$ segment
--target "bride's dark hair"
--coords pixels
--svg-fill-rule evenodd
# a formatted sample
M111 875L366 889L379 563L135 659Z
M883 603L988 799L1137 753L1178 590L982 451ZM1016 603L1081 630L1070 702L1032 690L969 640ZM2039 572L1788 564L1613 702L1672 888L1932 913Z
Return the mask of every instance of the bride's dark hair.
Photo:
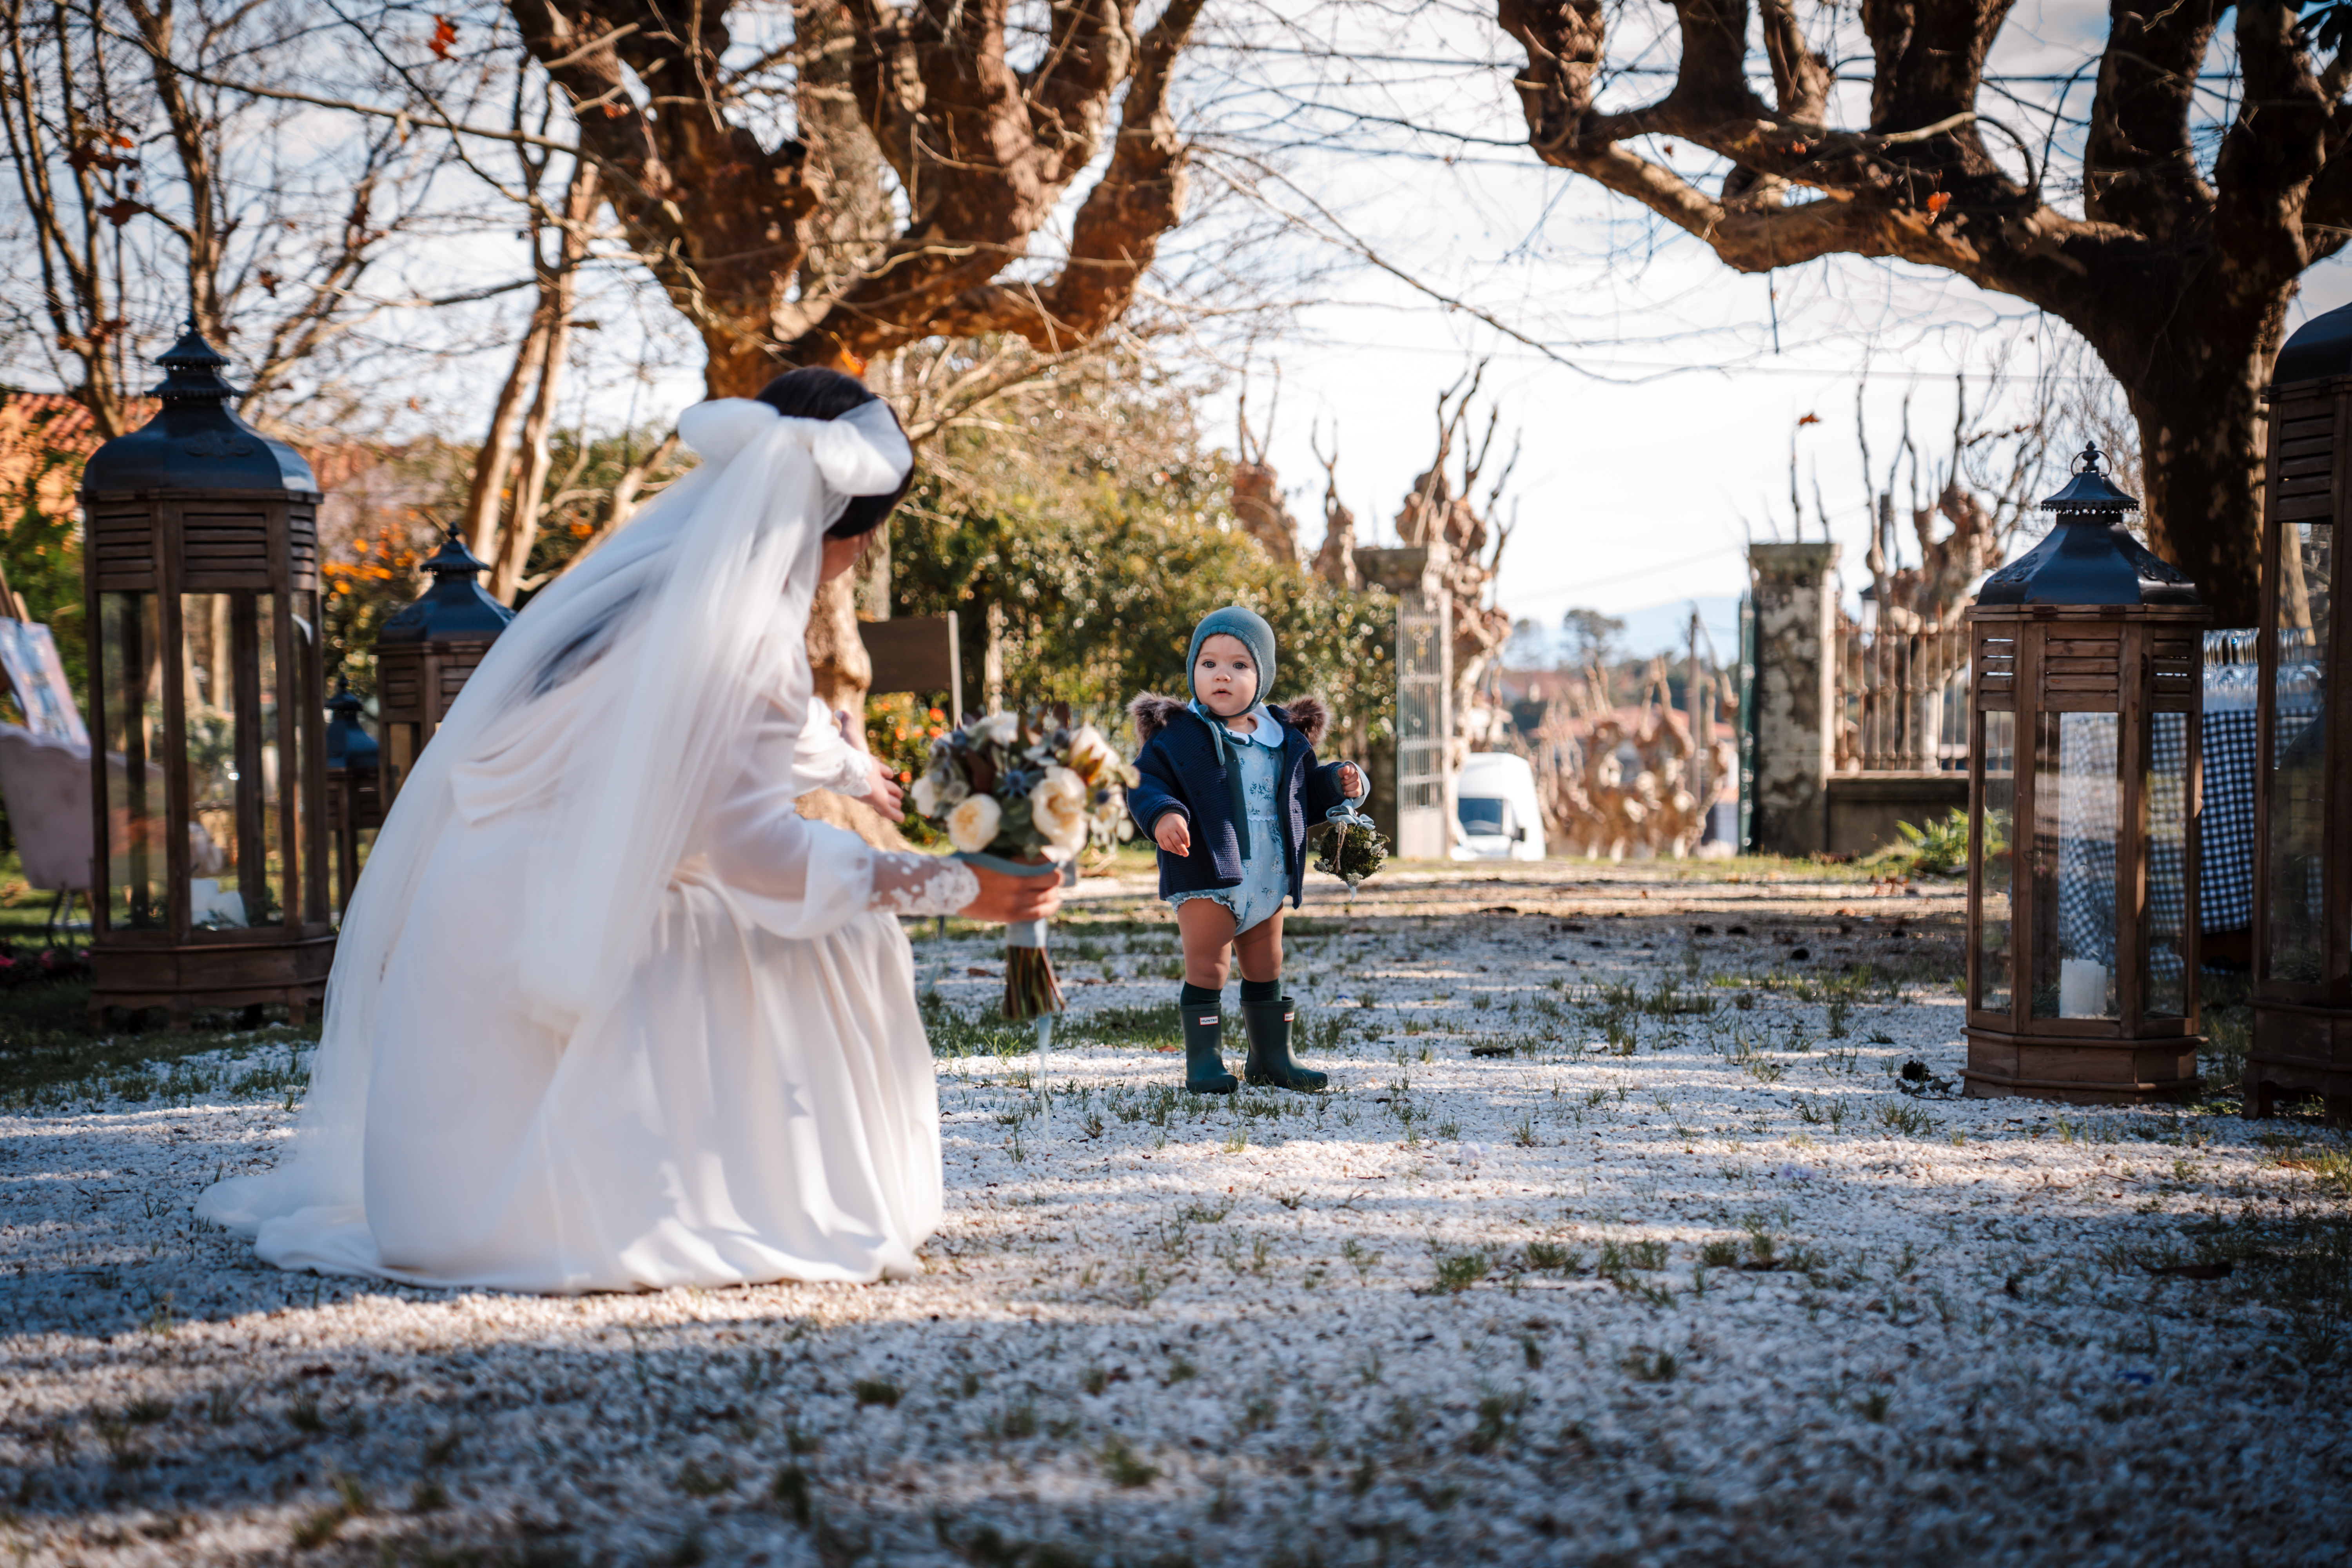
M760 391L756 397L787 416L831 420L877 399L876 395L855 378L827 368L811 367L793 370L776 377ZM826 538L838 539L859 536L879 527L907 493L913 477L911 469L896 489L888 494L852 497L840 520L826 531Z

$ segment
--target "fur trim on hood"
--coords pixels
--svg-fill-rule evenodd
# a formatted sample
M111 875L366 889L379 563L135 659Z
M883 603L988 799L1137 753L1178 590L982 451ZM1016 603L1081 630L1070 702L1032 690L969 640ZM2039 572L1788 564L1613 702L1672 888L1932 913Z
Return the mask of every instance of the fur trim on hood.
M1129 715L1136 730L1139 744L1147 744L1166 727L1173 714L1188 708L1187 702L1149 692L1137 696L1129 705ZM1289 702L1269 705L1280 711L1291 726L1302 732L1310 746L1318 744L1329 729L1329 710L1319 699L1303 696Z

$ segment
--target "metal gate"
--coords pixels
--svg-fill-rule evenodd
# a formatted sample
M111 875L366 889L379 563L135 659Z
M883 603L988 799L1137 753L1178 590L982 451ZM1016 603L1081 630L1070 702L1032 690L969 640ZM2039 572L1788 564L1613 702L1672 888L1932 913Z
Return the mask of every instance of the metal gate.
M1738 781L1737 837L1736 850L1742 855L1752 851L1754 844L1756 701L1758 647L1758 623L1754 595L1743 595L1738 610Z
M1413 587L1398 594L1397 691L1397 817L1395 841L1397 856L1406 859L1447 859L1452 843L1449 820L1451 806L1446 751L1452 730L1450 701L1452 679L1450 601Z

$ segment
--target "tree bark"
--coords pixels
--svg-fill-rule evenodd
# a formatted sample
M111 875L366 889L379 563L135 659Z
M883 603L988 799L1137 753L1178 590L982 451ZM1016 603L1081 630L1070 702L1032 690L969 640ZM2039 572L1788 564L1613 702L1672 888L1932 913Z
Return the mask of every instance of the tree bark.
M549 444L568 355L580 265L587 254L591 224L600 202L598 174L593 163L576 161L568 186L552 261L533 253L540 291L532 329L541 342L538 387L521 430L521 464L506 507L496 552L487 557L493 565L489 593L502 604L512 604L525 575L544 507L551 459Z
M535 310L495 402L488 431L475 458L461 531L474 555L488 561L495 552L508 473L513 463L516 435L523 416L527 391L533 385L546 356L549 334Z

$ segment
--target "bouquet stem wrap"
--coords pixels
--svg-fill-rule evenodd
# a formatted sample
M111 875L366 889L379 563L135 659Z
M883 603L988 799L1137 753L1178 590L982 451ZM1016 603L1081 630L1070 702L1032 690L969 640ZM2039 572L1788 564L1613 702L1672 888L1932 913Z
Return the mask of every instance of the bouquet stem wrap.
M1065 1010L1066 1003L1047 954L1048 921L1039 921L1008 923L1005 929L1005 992L1002 1012L1008 1020L1020 1021L1041 1018ZM989 853L960 853L957 858L974 867L1006 875L1029 877L1062 875L1061 863L1048 859L1033 862L1013 860Z

